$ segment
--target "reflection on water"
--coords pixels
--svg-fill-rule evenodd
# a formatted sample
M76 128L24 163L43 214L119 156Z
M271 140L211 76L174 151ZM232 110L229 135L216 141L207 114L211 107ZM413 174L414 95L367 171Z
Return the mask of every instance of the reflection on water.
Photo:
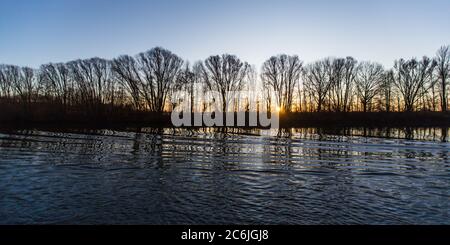
M78 130L59 132L29 130L0 132L0 224L40 223L75 224L119 223L124 224L367 224L450 224L450 168L448 134L448 128L404 129L307 129L273 130L163 129L146 128L137 130Z

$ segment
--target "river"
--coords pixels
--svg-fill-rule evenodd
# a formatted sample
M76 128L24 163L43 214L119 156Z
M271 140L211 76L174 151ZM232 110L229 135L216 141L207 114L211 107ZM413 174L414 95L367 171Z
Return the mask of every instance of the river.
M302 128L285 130L231 129L225 131L217 129L171 129L142 128L123 130L2 130L0 134L0 224L450 224L450 144L447 137L449 130L437 128L405 129L328 129Z

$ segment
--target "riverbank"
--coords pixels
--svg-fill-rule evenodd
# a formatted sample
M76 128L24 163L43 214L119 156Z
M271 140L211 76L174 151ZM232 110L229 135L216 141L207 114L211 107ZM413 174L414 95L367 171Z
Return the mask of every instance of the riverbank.
M446 127L450 126L450 113L434 112L349 112L345 113L335 112L312 112L310 113L291 113L280 116L280 124L284 127L310 127L314 126L327 127Z
M450 113L434 112L365 112L350 112L346 113L330 112L311 112L309 113L302 112L298 113L280 113L280 127L286 128L305 127L450 127ZM4 127L78 127L101 128L130 127L173 127L171 120L170 113L160 113L117 110L113 111L105 111L96 115L73 112L41 114L34 112L28 114L18 113L0 113L0 125ZM248 121L246 126L239 128L264 128L259 126L249 126Z

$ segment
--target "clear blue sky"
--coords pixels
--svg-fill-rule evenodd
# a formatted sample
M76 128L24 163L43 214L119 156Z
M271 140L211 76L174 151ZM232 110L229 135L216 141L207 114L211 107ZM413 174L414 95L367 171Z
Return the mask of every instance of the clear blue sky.
M298 54L304 61L309 62L327 56L353 56L359 60L369 60L378 61L388 67L392 66L393 60L402 57L409 58L414 56L433 55L441 45L450 44L450 0L417 1L413 0L346 1L324 0L315 1L235 0L135 0L0 0L0 63L23 65L35 67L48 62L59 62L82 58L94 57L113 58L122 54L133 55L156 46L162 46L192 62L214 54L231 53L259 67L266 58L279 53Z

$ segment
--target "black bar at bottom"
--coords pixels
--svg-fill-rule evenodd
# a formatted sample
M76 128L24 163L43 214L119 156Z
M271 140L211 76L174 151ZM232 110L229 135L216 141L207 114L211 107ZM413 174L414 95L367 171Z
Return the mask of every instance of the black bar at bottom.
M179 226L162 226L158 225L148 226L112 226L45 226L38 225L34 226L0 226L0 242L30 242L34 243L39 242L65 244L69 243L100 242L119 242L124 243L144 241L145 245L152 241L184 243L225 244L232 244L236 242L242 244L256 243L260 244L277 243L281 241L314 242L352 242L395 241L450 241L450 226L444 226L288 226L284 225L278 226L205 226L201 225Z

